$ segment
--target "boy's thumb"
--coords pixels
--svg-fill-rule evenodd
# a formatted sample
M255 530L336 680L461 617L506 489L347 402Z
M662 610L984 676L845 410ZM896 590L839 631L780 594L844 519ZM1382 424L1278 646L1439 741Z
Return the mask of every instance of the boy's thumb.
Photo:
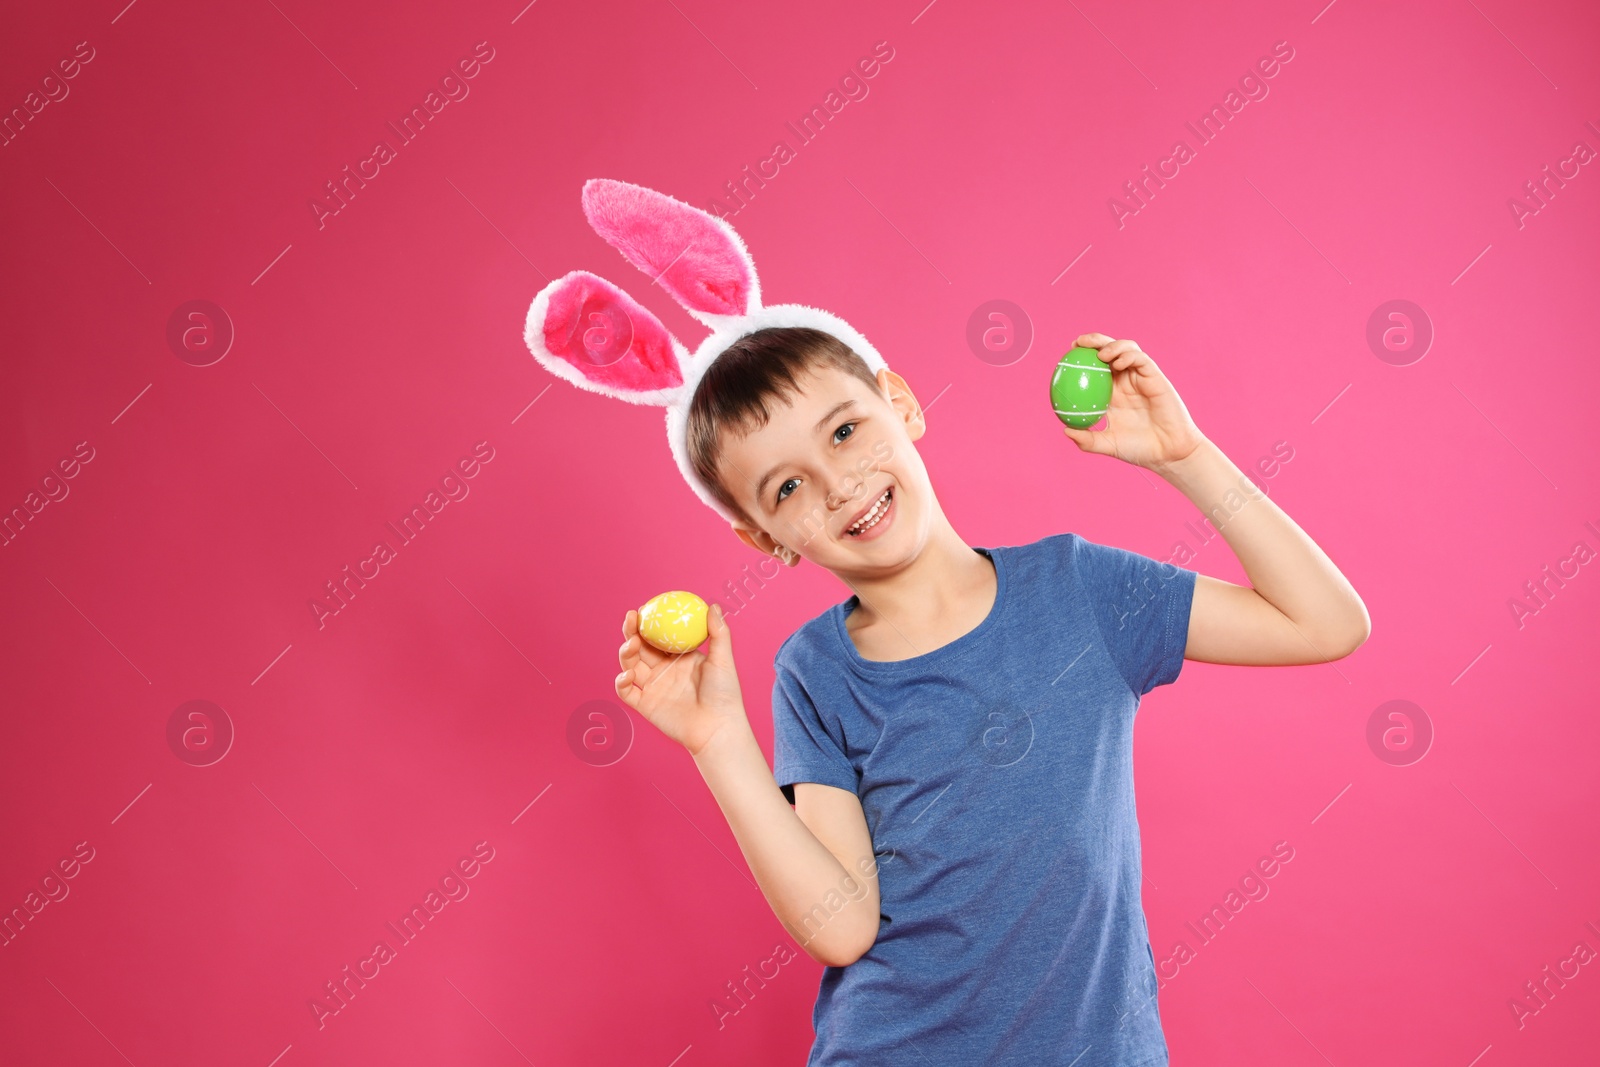
M1064 433L1082 452L1101 453L1105 451L1099 444L1105 439L1102 434L1095 431L1064 426Z
M708 620L709 646L708 659L722 667L730 667L733 663L731 644L731 630L726 620L720 603L713 603L708 612Z

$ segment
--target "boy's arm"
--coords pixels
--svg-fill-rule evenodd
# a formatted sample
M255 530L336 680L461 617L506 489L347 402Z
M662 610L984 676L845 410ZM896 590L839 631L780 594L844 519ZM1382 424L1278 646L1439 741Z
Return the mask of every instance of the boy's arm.
M1234 551L1253 585L1249 588L1199 574L1196 579L1184 658L1225 664L1282 665L1324 662L1348 656L1370 635L1370 619L1360 597L1319 546L1199 431L1172 385L1137 343L1096 333L1079 336L1076 344L1096 348L1113 373L1113 395L1105 431L1064 430L1083 451L1112 455L1159 473L1210 518Z
M867 951L876 940L880 922L878 882L872 844L859 798L854 793L827 785L802 783L795 786L796 805L791 809L746 722L744 730L722 730L693 758L721 808L761 889L778 920L812 958L829 966L847 967Z
M1188 456L1156 470L1211 519L1239 559L1252 584L1248 588L1200 574L1196 579L1184 658L1214 663L1252 665L1287 665L1326 662L1348 656L1365 641L1372 627L1365 606L1349 582L1323 551L1277 504L1260 491L1215 444L1206 439Z
M877 874L870 838L858 797L850 791L822 785L798 784L794 809L783 796L748 724L733 657L731 631L719 605L712 605L708 619L709 651L670 655L646 645L639 636L637 611L626 612L615 687L618 697L691 754L725 816L758 885L780 922L812 958L832 966L848 966L868 950L876 939L880 920Z

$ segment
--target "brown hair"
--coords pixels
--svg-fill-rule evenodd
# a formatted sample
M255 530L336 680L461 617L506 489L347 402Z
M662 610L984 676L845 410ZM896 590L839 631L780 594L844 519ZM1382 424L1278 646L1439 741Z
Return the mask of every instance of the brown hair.
M799 391L799 379L806 373L830 366L853 376L877 391L881 387L866 362L845 343L825 331L807 327L768 327L743 336L717 356L697 385L687 417L687 450L691 467L721 504L749 520L718 478L721 434L728 428L744 434L767 424L770 418L769 400L787 400Z

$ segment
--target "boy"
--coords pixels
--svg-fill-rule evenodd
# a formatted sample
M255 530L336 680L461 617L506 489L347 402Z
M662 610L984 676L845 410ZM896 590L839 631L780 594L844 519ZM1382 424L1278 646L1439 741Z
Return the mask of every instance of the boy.
M688 453L696 473L738 518L732 529L744 543L793 567L803 558L836 574L855 594L803 626L778 649L773 697L775 768L769 771L747 720L726 620L713 604L708 652L671 657L642 643L634 610L624 620L617 695L693 755L774 913L810 956L826 966L813 1016L816 1038L808 1064L1134 1066L1169 1062L1154 999L1157 982L1140 900L1141 867L1132 778L1132 723L1141 695L1177 678L1184 659L1251 666L1320 663L1348 656L1371 632L1363 601L1319 547L1200 433L1171 384L1138 344L1093 332L1077 338L1109 365L1115 386L1105 431L1064 429L1079 449L1136 464L1164 477L1217 525L1255 586L1242 587L1064 532L1021 547L969 547L946 519L916 446L928 420L905 379L887 368L875 373L842 341L814 328L757 329L720 355L696 387L688 418Z

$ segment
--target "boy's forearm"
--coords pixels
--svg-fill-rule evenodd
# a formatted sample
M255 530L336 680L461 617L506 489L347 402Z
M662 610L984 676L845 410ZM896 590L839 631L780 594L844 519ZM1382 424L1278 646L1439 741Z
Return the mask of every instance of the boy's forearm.
M761 749L746 724L743 729L724 728L693 758L718 803L761 890L780 921L808 954L824 963L851 959L875 937L880 919L871 893L851 900L835 914L822 905L829 895L844 896L841 886L850 884L851 874L800 820L775 782ZM865 879L856 873L855 883L874 880L875 874Z
M1187 497L1212 522L1236 554L1257 593L1288 617L1301 631L1335 643L1364 636L1371 627L1366 610L1354 588L1323 551L1281 508L1261 491L1213 442L1206 438L1189 456L1156 471Z

